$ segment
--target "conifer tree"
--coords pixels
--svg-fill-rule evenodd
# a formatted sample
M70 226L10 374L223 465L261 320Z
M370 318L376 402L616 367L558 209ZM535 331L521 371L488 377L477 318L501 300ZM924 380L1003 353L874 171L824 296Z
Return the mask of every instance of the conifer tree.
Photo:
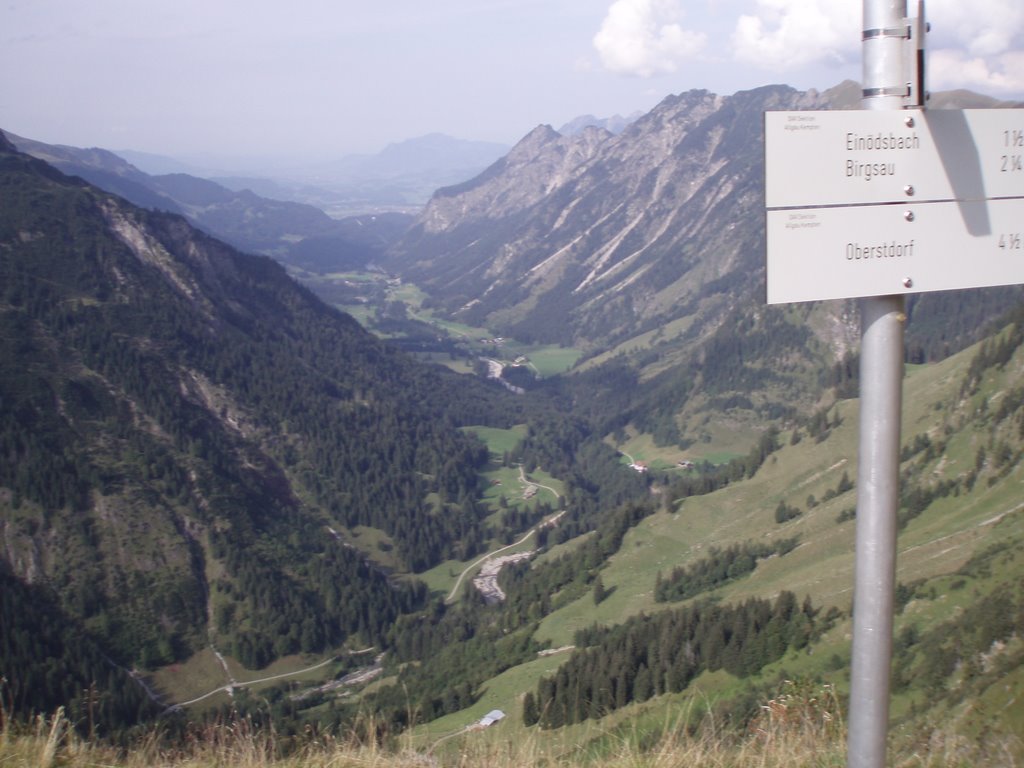
M536 724L540 720L535 697L532 691L527 691L523 699L523 722L525 726L529 727Z

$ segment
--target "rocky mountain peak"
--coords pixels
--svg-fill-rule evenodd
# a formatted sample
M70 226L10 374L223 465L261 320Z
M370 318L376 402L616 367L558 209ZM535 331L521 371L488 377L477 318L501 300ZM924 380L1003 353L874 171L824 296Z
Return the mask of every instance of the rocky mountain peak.
M450 311L468 321L499 326L508 333L580 344L601 343L678 310L680 303L701 296L705 285L739 269L748 291L757 290L764 231L760 225L763 111L820 106L824 98L816 92L802 93L785 86L770 86L723 97L700 89L668 97L617 135L593 126L567 137L546 126L535 127L508 155L475 179L437 193L412 229L390 254L397 268L436 291ZM540 320L533 307L543 305L551 315Z
M435 234L447 231L456 223L475 217L504 219L525 210L568 181L606 142L615 138L608 130L592 127L572 136L563 136L548 125L540 125L525 136L507 155L477 177L464 184L439 190L425 208L419 223L425 233Z
M522 156L529 156L535 154L539 148L559 140L562 136L548 124L542 124L529 131L508 153L507 159L514 162Z

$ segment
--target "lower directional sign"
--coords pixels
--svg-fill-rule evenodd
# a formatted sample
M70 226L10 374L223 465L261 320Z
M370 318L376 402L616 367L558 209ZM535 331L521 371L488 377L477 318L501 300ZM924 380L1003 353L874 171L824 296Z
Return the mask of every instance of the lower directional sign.
M916 204L794 208L767 211L767 299L770 304L970 288L1024 283L1024 197L992 200L928 202Z

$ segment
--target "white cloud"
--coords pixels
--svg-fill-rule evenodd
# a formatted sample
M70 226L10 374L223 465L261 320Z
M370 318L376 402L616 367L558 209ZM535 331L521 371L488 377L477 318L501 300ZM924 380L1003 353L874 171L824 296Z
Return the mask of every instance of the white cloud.
M969 4L958 0L929 0L926 11L933 28L928 39L928 86L930 90L966 88L993 94L1019 94L1024 92L1024 53L1020 51L1024 38L1024 5L1018 0L973 0Z
M643 77L674 72L682 62L700 52L706 41L706 35L684 29L680 22L683 12L676 0L617 0L610 7L600 29L592 40L604 67L612 72Z
M993 95L1004 94L1018 94L1024 92L1024 51L1011 51L988 57L971 57L962 50L944 49L931 52L928 59L928 86L930 90L966 88Z
M929 36L929 43L939 48L963 48L972 57L996 56L1008 51L1013 47L1015 39L1019 42L1024 38L1024 4L1017 0L972 0L968 3L961 0L929 0L926 9L927 16L932 23L932 32Z
M734 54L737 60L774 72L789 71L820 62L841 63L849 59L858 49L860 41L861 5L850 0L757 0L755 15L740 15L733 36Z
M933 25L927 43L929 54L928 86L932 90L965 87L985 92L1019 94L1024 88L1024 2L1017 0L928 0L926 7L927 20ZM747 0L751 11L739 16L732 36L733 54L737 62L775 73L791 72L814 66L857 62L861 55L861 4L852 0ZM917 3L908 2L912 13Z

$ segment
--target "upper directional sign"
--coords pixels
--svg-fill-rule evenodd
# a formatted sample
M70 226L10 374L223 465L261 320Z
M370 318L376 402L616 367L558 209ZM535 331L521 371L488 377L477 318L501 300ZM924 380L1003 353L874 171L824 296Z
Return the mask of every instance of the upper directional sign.
M990 110L830 111L769 112L765 114L766 207L777 208L952 200L962 201L1024 196L1024 109L996 109Z

